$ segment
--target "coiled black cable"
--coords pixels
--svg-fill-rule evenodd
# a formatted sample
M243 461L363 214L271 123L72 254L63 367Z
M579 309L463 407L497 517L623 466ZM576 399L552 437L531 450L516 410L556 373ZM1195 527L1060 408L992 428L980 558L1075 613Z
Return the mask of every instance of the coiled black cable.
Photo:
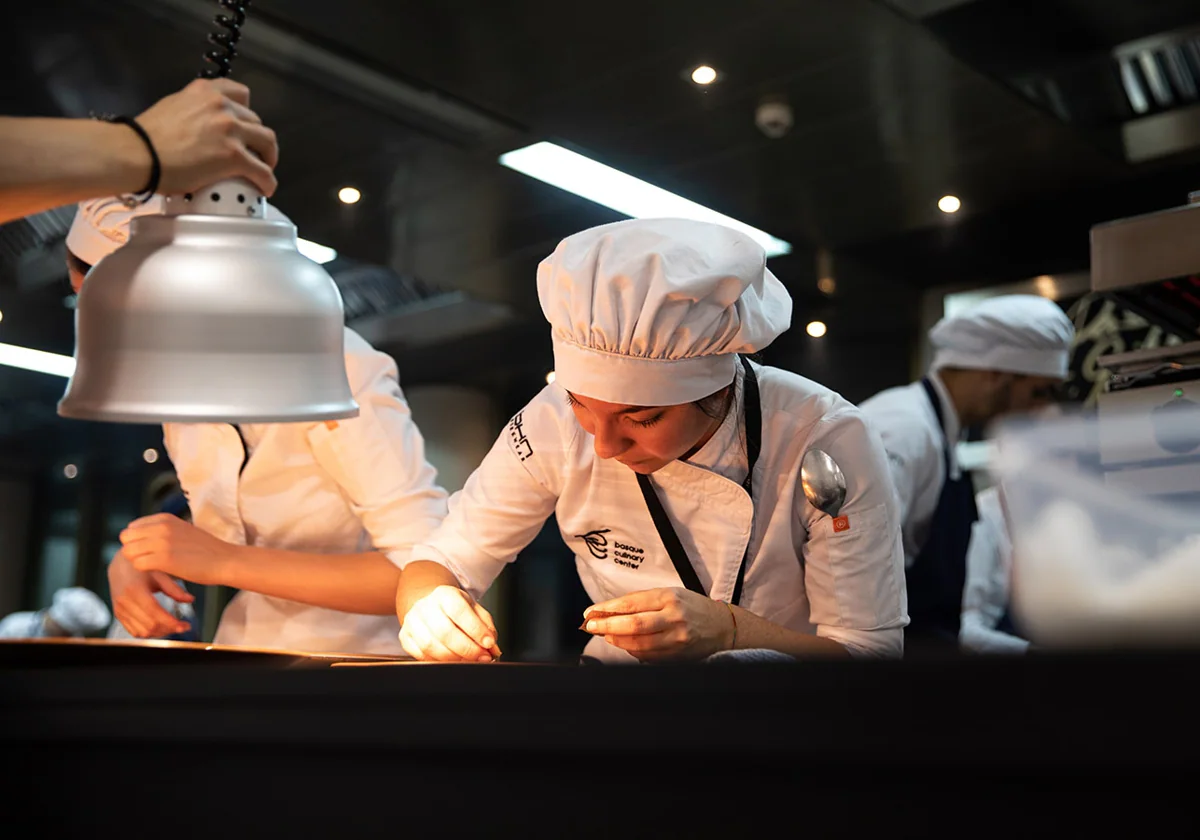
M240 37L240 28L245 22L247 9L250 5L250 0L216 0L229 14L217 14L214 18L215 23L226 31L214 31L208 35L209 42L215 46L205 54L205 60L210 64L200 72L200 77L212 79L226 77L230 75L232 61L237 55L235 47Z

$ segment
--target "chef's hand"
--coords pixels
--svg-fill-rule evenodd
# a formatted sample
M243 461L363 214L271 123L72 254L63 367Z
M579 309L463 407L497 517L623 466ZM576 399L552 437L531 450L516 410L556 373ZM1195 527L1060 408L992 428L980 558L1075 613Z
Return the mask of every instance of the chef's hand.
M123 552L134 568L140 571L157 571L202 585L214 585L224 583L223 570L238 548L210 535L193 525L171 514L156 514L134 520L119 534Z
M244 177L269 197L274 193L277 183L273 170L278 160L278 148L275 133L263 125L261 118L249 108L250 90L232 79L196 79L181 90L162 99L138 116L137 121L151 138L160 159L162 169L158 191L165 195L197 191L227 178ZM149 169L149 156L147 152L147 173Z
M628 652L642 661L673 659L699 659L731 647L735 631L734 620L728 605L682 588L661 588L636 592L594 605L584 612L585 624L583 629ZM595 613L619 613L605 618L588 618Z
M489 662L502 655L496 641L497 632L491 615L466 592L454 586L440 585L415 602L405 617L399 638L404 650L418 660Z
M121 625L132 635L139 638L157 638L187 631L189 625L165 610L153 596L157 592L162 592L176 601L190 603L196 599L169 576L161 572L148 572L136 570L123 553L118 552L108 567L108 577L114 615Z

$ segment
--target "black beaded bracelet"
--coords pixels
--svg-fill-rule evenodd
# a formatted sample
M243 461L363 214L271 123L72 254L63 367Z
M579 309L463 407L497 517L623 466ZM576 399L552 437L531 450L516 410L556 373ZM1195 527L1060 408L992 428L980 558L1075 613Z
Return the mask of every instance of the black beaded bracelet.
M98 119L112 123L125 125L132 129L143 141L151 156L151 173L147 185L140 191L132 195L122 197L126 206L131 208L140 204L145 204L154 196L158 188L161 175L161 162L157 152L148 134L133 117L118 115L99 115Z

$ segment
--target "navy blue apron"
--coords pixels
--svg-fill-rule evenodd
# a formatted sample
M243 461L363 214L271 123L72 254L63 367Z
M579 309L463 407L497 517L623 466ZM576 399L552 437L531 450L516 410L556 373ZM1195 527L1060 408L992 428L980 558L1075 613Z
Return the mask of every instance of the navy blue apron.
M1012 615L1010 606L1006 606L1005 611L998 623L995 629L1000 632L1020 638L1025 639L1025 637L1020 631Z
M978 518L974 488L969 475L963 471L957 479L951 479L951 441L947 440L941 403L931 382L926 377L921 383L934 410L942 436L945 479L925 543L914 562L905 572L910 623L906 630L906 639L926 646L957 646L966 573L966 556L973 524Z

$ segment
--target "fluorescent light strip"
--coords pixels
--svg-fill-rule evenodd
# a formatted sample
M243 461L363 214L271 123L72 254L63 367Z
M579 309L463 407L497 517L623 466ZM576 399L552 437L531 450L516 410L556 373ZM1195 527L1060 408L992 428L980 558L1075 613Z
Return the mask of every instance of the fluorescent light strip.
M9 344L0 343L0 364L17 368L69 378L73 374L76 360L72 357Z
M553 143L544 141L500 155L499 161L502 165L635 218L659 217L683 218L720 224L744 233L762 245L768 258L791 253L790 244L760 230Z
M319 264L324 264L329 262L337 257L337 251L331 248L298 237L297 242L297 247L301 254Z

